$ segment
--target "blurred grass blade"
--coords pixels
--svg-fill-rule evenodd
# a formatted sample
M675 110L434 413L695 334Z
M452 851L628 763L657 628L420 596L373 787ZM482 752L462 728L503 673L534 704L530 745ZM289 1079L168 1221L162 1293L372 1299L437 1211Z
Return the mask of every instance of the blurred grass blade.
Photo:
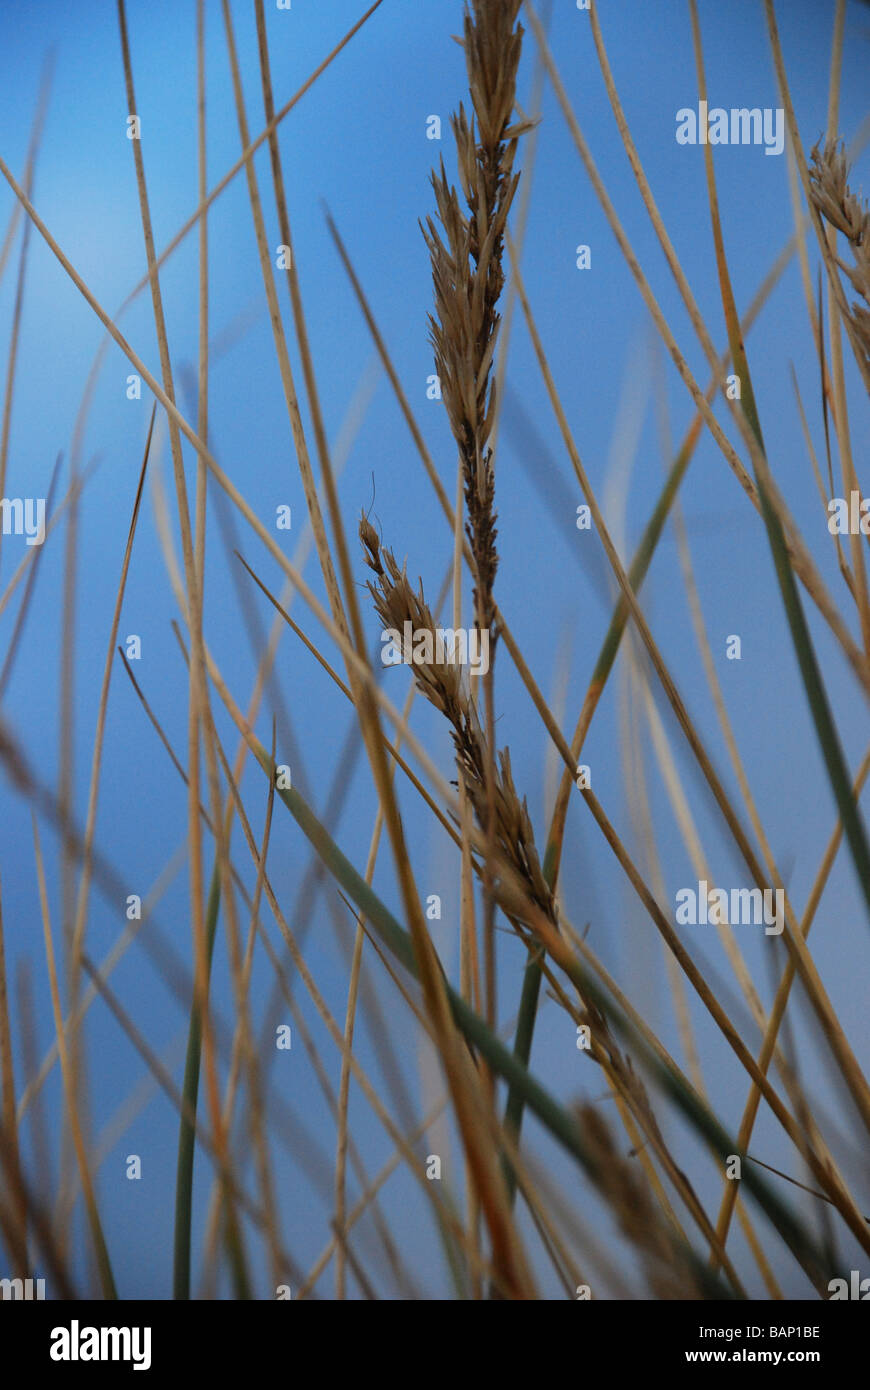
M176 1300L190 1299L191 1245L193 1174L196 1141L195 1120L198 1098L202 1042L202 1020L195 989L191 1006L183 1084L183 1096L186 1104L180 1120L177 1165L175 1211L173 1295ZM220 901L220 877L216 863L212 875L206 913L206 949L207 967L210 974Z

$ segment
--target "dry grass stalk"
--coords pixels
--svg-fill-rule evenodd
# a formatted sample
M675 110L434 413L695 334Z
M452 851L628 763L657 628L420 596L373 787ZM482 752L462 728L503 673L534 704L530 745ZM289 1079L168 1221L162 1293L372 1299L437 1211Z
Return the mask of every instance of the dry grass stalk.
M493 588L497 565L493 456L488 444L495 416L495 382L490 379L499 323L496 306L504 284L504 228L520 175L512 171L518 140L528 124L511 125L523 29L515 26L521 0L475 0L465 14L464 43L473 111L470 120L462 103L452 123L457 146L459 176L469 214L463 213L457 192L448 179L443 165L431 178L442 232L429 217L424 231L431 258L436 313L430 316L430 332L442 394L460 454L468 519L467 529L476 571L475 603L480 625L489 630L494 620Z
M685 1247L678 1244L662 1219L644 1175L619 1150L599 1108L586 1103L577 1109L584 1132L597 1159L609 1206L624 1235L637 1249L643 1260L649 1286L655 1298L661 1300L695 1300L703 1296L685 1257Z
M854 333L854 341L863 354L865 366L870 366L870 211L864 201L849 188L847 159L842 141L828 139L820 150L818 143L812 150L809 176L812 199L818 211L832 227L843 234L849 242L855 263L852 267L836 257L836 262L861 298L853 302L850 309L850 320Z
M385 626L404 634L404 623L410 623L412 632L431 631L435 656L431 662L422 661L402 642L404 659L411 664L419 691L448 719L456 754L476 816L483 827L487 820L489 751L486 738L459 663L450 660L438 661L435 620L423 594L422 583L416 592L391 551L383 548L374 528L364 516L359 526L366 562L376 576L376 583L367 583L377 612ZM534 902L549 916L555 926L557 919L555 901L543 875L525 800L520 801L513 782L508 748L500 752L494 790L496 840L500 848L525 883Z
M507 218L520 176L512 171L519 137L529 126L527 122L511 124L516 98L516 80L524 32L517 22L521 0L473 0L465 6L463 40L473 113L470 118L462 104L452 122L467 216L442 164L432 178L441 233L430 216L422 230L430 252L436 312L430 316L430 334L442 394L459 453L459 469L467 514L466 530L472 555L475 611L479 628L488 634L491 656L483 688L491 755L495 719L494 664L496 632L494 586L498 564L493 451L489 444L495 421L495 383L492 373L499 321L496 307L504 284L504 242ZM483 931L487 1022L493 1028L496 1018L495 914L492 866L498 810L493 798L497 770L491 765L486 779L491 793L483 824L489 841L484 874L484 914Z

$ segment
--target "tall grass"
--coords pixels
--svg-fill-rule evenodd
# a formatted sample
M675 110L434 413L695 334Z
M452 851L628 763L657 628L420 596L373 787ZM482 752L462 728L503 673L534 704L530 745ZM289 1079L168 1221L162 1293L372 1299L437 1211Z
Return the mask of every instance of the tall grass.
M0 493L6 488L30 247L41 239L106 335L84 392L66 495L50 510L45 545L66 550L57 602L65 624L59 688L62 762L56 780L28 753L26 732L0 723L8 815L32 818L34 910L42 920L46 956L27 963L47 984L55 1039L39 1061L40 1018L12 977L8 914L0 903L0 1234L11 1274L46 1269L55 1295L137 1296L100 1182L88 1015L100 1009L144 1069L109 1128L116 1143L158 1092L174 1113L178 1137L172 1250L156 1276L173 1296L546 1298L828 1296L830 1281L870 1252L870 1193L856 1153L870 1120L862 1047L808 941L842 848L870 916L870 854L860 801L870 755L852 765L850 731L870 692L870 616L863 535L801 534L788 475L765 449L765 391L754 389L752 332L796 255L818 380L799 383L796 406L823 505L859 489L856 438L870 381L870 212L855 189L838 121L846 0L833 6L827 132L812 150L803 141L771 0L763 5L794 175L794 232L754 295L738 281L717 189L715 146L704 148L709 251L700 284L684 269L632 134L605 44L617 7L596 5L587 24L603 87L574 101L531 0L468 0L461 20L466 76L419 221L431 268L430 346L455 456L430 444L356 265L349 217L324 222L396 406L394 418L431 488L429 522L450 560L438 595L417 578L427 565L340 476L345 454L328 441L329 365L316 361L310 291L317 269L295 255L282 123L358 38L403 22L376 0L292 97L278 107L264 0L236 28L229 0L220 6L225 54L207 53L204 0L195 5L197 208L161 252L154 232L148 135L131 142L146 274L112 315L44 221L34 179L51 76L46 77L22 174L0 158L9 222L0 246L0 281L14 274L0 443ZM658 369L681 399L684 436L675 450L662 403L663 477L630 560L594 460L585 460L551 326L539 319L521 267L535 160L548 135L535 107L548 86L585 175L656 331ZM705 613L680 494L701 445L714 448L737 482L749 534L770 549L769 623L794 649L790 709L807 709L836 813L816 854L807 900L794 897L766 792L779 770L750 764L711 647L727 615ZM589 517L612 600L604 636L548 699L549 670L523 652L528 626L499 545L499 500L529 485L503 458L508 363L519 342L538 375L533 394ZM223 192L244 187L307 527L292 559L244 492L244 468L219 461L211 385L215 362L212 220ZM80 526L92 473L78 459L93 388L109 344L155 402L105 634L107 655L95 710L78 708ZM104 773L107 726L118 687L136 697L133 738L164 759L166 798L186 797L184 845L101 961L93 944L101 899L117 908L128 890L100 843L101 814L124 814ZM783 932L749 953L733 921L719 920L720 962L675 920L653 786L670 810L673 857L713 884L727 862L745 886L784 897ZM118 639L147 480L176 610L177 688L167 692L134 669ZM668 1002L600 946L621 927L613 900L594 923L566 881L576 836L593 864L615 868L667 967ZM582 129L592 101L609 107L654 240L676 288L679 316L666 314ZM345 745L333 790L306 776L279 662L290 646L304 665L306 702L345 702ZM672 530L707 688L702 710L671 660L668 625L644 600ZM136 1021L140 1000L110 982L125 954L145 952L185 1016L184 1033L166 1056ZM197 229L198 361L186 374L173 356L166 265ZM26 638L43 547L14 566L4 537L5 690ZM208 589L228 573L238 587L257 672L250 691L221 649ZM209 191L209 63L228 68L241 156ZM431 831L446 848L458 909L455 953L444 953L415 849ZM579 774L608 705L618 715L630 813ZM370 825L366 863L342 849L349 769L360 758ZM442 622L486 640L489 666L478 676L436 644ZM119 325L142 291L149 291L159 370ZM307 1216L323 1247L313 1260L288 1202L289 1173L320 1194ZM547 815L538 817L524 749L544 747L555 775ZM83 717L95 723L85 811L78 808L73 726ZM43 839L58 833L63 970L59 970ZM123 0L116 11L127 109L136 112L136 53ZM276 1032L290 1018L298 1105L275 1078ZM410 672L384 679L379 631L415 634L399 645ZM184 869L186 921L161 924L161 896ZM701 13L689 0L698 99L707 100ZM552 1054L555 1018L580 1060L575 1082ZM554 614L530 553L524 581L530 607ZM420 1273L421 1227L434 1232L443 1265ZM341 956L339 989L319 929L331 920ZM290 895L281 858L287 848L308 866ZM167 499L158 460L167 436L175 497ZM169 700L184 709L184 747L174 746ZM821 1067L831 1079L838 1113L814 1079ZM725 328L703 318L714 288ZM400 1057L408 1036L420 1050L417 1068ZM276 270L271 227L290 258ZM551 655L569 668L552 621ZM521 104L528 69L534 107Z

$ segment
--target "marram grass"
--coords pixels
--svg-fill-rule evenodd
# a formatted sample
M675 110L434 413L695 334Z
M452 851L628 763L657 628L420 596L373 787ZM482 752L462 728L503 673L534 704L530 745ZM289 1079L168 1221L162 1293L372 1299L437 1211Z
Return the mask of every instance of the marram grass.
M413 38L411 12L379 0L345 27L290 6L193 5L161 19L191 55L192 210L170 236L141 6L118 0L116 35L138 282L113 316L103 278L39 183L53 75L46 73L26 153L0 146L7 223L0 235L0 317L7 344L0 436L0 622L5 628L0 745L10 837L27 845L28 865L0 853L0 1279L45 1271L54 1296L213 1298L823 1300L870 1254L866 1040L858 1031L870 920L870 852L861 801L870 755L855 750L870 689L870 607L861 469L870 380L870 216L857 173L867 126L852 130L852 34L845 0L832 4L826 129L808 139L772 0L758 6L772 83L755 108L715 106L704 69L708 6L666 6L675 53L694 53L694 89L676 98L674 147L657 152L622 72L647 21L611 4L536 7L528 0L457 0L424 21L463 50L440 113L419 117L429 165L406 229L420 277L399 307L372 291L372 256L348 206L311 231L294 124L319 102L344 110L353 55ZM39 528L29 527L20 458L31 293L50 274L103 338L74 421L66 490L55 469ZM108 359L152 417L136 489L128 488L120 565L108 545L97 590L83 588L100 460L83 459ZM759 594L728 586L698 555L696 478L715 466L741 510L740 545ZM244 274L271 396L227 385L223 369L249 330L241 302L226 310L222 235L230 188L244 215ZM572 248L574 277L610 276L606 320L581 312L534 241L562 237L550 166L569 205L580 178L593 242ZM747 258L731 160L760 158L788 240ZM571 480L577 511L543 537L503 404L517 390L542 456L525 462L546 497L550 470ZM25 691L48 590L63 633L51 694L62 758L47 772L42 709ZM656 334L647 388L638 379L606 462L600 421L619 401L603 364L630 351L638 309ZM831 822L785 803L778 714L807 734L801 748ZM393 151L371 148L370 200L382 222L406 217L399 138ZM741 709L739 622L760 621L780 666ZM141 1220L159 1230L162 1257L142 1275L114 1179L122 1149ZM131 886L119 825L143 827L143 862L171 828L181 840L150 884ZM609 584L606 613L585 611L567 642L562 616L593 550ZM116 721L159 792L159 805L124 804ZM345 340L371 354L336 440ZM783 466L780 378L798 395L789 420L811 467ZM338 277L348 325L327 334L320 293L326 265ZM424 416L395 324L415 335L427 366ZM288 24L321 55L311 72L288 82ZM195 362L182 360L177 265L188 273ZM669 898L690 865L697 917L683 920ZM43 953L14 931L24 901L42 925ZM569 533L573 558L560 592L549 559ZM687 602L702 661L690 656L673 595ZM850 926L847 970L830 950L846 904ZM661 174L677 153L700 204ZM593 394L576 388L576 342L596 375ZM94 630L107 657L96 692L87 662ZM787 299L793 343L765 329ZM660 467L647 436L645 388L653 395ZM281 441L264 461L260 410ZM776 896L782 920L766 934L763 905ZM173 1148L161 1192L148 1184Z

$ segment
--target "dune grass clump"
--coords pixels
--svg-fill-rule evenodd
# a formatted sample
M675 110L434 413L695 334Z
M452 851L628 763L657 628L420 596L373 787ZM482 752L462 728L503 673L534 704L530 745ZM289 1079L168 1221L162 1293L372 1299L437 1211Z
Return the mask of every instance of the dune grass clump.
M753 382L753 330L794 259L815 379L793 383L817 504L862 494L855 443L870 380L870 220L839 125L846 3L834 5L827 130L806 152L771 1L763 4L793 174L794 232L751 299L732 267L713 146L699 154L707 191L707 282L691 285L634 141L604 43L620 7L601 2L581 20L604 85L571 101L543 18L528 0L468 0L461 8L467 91L455 92L452 144L430 175L434 207L419 209L431 310L424 324L444 412L439 446L428 443L347 243L328 212L326 222L390 391L405 459L430 485L432 552L447 564L442 589L408 578L426 568L341 471L350 446L330 443L323 404L333 384L312 346L316 269L295 248L284 169L283 121L363 31L403 22L376 0L289 100L276 93L264 0L235 32L228 0L219 9L240 156L216 183L207 176L206 8L197 0L197 191L195 211L159 253L149 203L155 175L147 135L130 141L142 238L142 279L112 315L42 217L34 174L43 110L20 178L0 156L10 218L0 245L0 282L20 244L0 433L0 492L5 487L29 246L39 239L107 335L87 381L69 468L53 475L44 544L63 552L56 609L63 615L59 777L49 776L0 707L0 752L9 807L33 843L33 900L45 949L12 966L0 894L0 1239L12 1278L45 1269L55 1298L138 1296L98 1170L156 1093L177 1135L170 1250L160 1276L175 1298L714 1299L828 1297L835 1280L870 1253L870 1193L860 1156L870 1125L870 1087L853 1025L863 969L834 981L815 919L837 929L835 874L849 885L855 913L870 915L870 855L861 805L870 752L854 757L855 728L870 692L870 603L864 535L800 529L802 485L767 452L771 401ZM538 321L521 269L534 166L556 120L564 122L589 198L596 197L661 345L654 367L682 392L686 430L676 451L661 407L662 474L631 557L598 460L584 462L551 326ZM716 576L699 574L680 494L702 442L726 475L767 568L766 621L793 663L768 698L803 719L832 823L797 879L780 848L793 807L771 809L781 773L716 668L713 646L734 608L706 612ZM224 455L209 378L216 359L210 257L214 204L234 181L245 188L287 433L280 446L304 502L304 539L290 552L245 494L245 466ZM530 485L509 452L508 362L520 338L537 375L528 397L589 519L609 605L603 640L569 661L533 546L514 576L498 511ZM94 709L76 708L79 612L77 548L92 475L79 456L95 384L109 349L153 400L144 454L137 455L121 568L101 634L105 656ZM132 893L102 844L107 818L127 813L104 764L119 689L140 722L127 733L164 761L166 800L186 805L185 839L148 894ZM125 643L122 619L149 487L157 543L177 613L170 632L176 684L152 679ZM630 238L581 126L593 101L612 113L653 246L670 276L667 302ZM730 901L782 902L781 935L751 939L726 910L701 941L674 919L670 883L685 867L727 903L724 875L741 876ZM13 566L3 525L1 698L27 643L42 545ZM108 1131L95 1135L91 1017L114 1029L142 1066ZM183 368L174 357L164 266L196 229L199 359ZM306 706L343 710L347 721L332 783L326 753L297 743L307 710L284 698L280 643L294 643ZM672 665L682 622L644 601L671 538L704 683ZM141 985L184 1012L180 1046L167 1052L136 1019L150 1016L114 973L142 953L154 968ZM158 368L119 325L146 290L154 320ZM446 949L445 901L419 868L431 843L455 893L455 950ZM581 760L612 717L606 758L624 771L626 802ZM90 718L94 742L82 794L73 757L75 716ZM125 98L135 108L136 50L118 0ZM116 942L97 959L97 914L129 908ZM241 626L207 600L228 575L238 589ZM55 1035L43 1057L33 993L38 970ZM707 102L700 13L689 3L699 101ZM183 870L185 914L164 921L163 893ZM525 651L530 613L544 630L551 667ZM365 863L348 852L347 808L369 838ZM248 690L226 640L253 649L255 676ZM400 634L395 671L379 660L377 629ZM620 888L598 904L586 883L588 865ZM543 811L527 774L530 751L547 770ZM294 1220L299 1210L323 1238L314 1259ZM174 501L166 495L159 459L168 437ZM424 1231L442 1255L435 1271L419 1256ZM668 988L663 1000L647 973L655 950ZM378 460L375 480L389 495L403 486ZM251 54L263 116L243 88ZM553 1048L557 1028L577 1069ZM292 1053L292 1085L275 1067ZM545 485L548 444L535 462Z

